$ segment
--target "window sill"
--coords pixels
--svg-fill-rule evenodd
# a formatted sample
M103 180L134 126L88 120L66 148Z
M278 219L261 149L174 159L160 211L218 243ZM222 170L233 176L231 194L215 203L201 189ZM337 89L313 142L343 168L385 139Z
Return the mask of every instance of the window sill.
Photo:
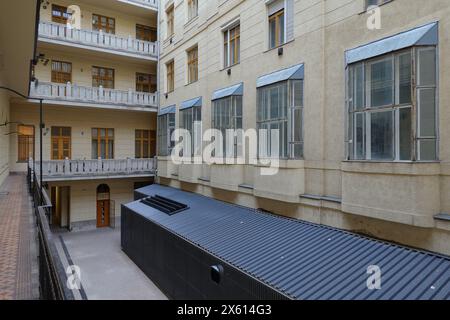
M274 162L278 161L278 167L282 169L301 169L305 168L305 161L302 159L296 159L298 160L290 159L279 159L263 158L259 158L257 164L255 164L255 167L263 167L269 168L273 166ZM260 163L262 162L266 162L270 164L268 164Z
M359 14L361 15L365 14L369 12L368 8L363 9ZM389 4L393 1L391 0L386 2L385 2L376 6L381 7L387 4ZM364 6L365 8L365 4L364 2Z
M240 62L236 63L232 65L224 67L221 69L220 70L221 72L226 71L230 69L234 69L232 68L236 67L240 65Z
M187 87L191 85L195 84L199 82L199 80L198 80L185 84L185 87Z
M272 51L279 50L277 49L282 48L294 42L295 40L296 39L291 39L293 40L290 40L280 45L273 48L269 48L264 51L264 53L268 53Z
M440 161L430 161L426 162L410 161L399 162L377 161L367 161L350 160L346 161L343 161L341 167L343 172L352 173L377 174L403 175L420 176L439 175L441 171L441 165Z

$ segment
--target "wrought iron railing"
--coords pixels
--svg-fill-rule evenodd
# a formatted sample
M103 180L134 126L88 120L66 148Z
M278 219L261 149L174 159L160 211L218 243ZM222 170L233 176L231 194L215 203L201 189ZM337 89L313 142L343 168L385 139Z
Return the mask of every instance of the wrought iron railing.
M40 299L45 300L74 300L73 292L67 287L67 275L61 260L57 251L53 236L53 234L50 229L50 224L52 213L52 206L51 201L45 190L41 187L34 171L29 166L27 178L30 191L33 198L35 214L37 223L39 254L38 260L39 264L39 285Z

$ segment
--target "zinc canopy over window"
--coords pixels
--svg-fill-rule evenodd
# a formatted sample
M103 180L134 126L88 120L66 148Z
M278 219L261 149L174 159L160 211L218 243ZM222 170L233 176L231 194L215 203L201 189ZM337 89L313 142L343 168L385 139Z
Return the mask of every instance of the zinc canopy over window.
M270 74L262 76L257 79L257 88L263 87L269 85L280 82L290 80L304 80L304 64L300 64L281 70L280 70Z
M217 90L213 93L212 100L212 101L224 98L231 96L241 96L243 95L244 85L243 83L240 83L229 87Z
M173 105L163 108L162 107L158 113L158 116L160 116L168 114L176 113L176 105Z
M202 105L202 97L199 97L185 101L181 103L180 110L183 110L188 109L194 107L201 107Z
M346 65L352 64L361 61L400 50L403 49L414 46L430 46L438 44L438 22L434 22L390 37L389 37L346 51Z

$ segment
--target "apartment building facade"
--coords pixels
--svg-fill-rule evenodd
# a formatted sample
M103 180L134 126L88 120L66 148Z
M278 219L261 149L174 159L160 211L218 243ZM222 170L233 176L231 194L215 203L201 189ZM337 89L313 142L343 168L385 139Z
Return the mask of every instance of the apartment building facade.
M443 0L430 1L425 5L419 0L368 1L310 0L167 0L160 4L160 108L158 112L158 183L167 185L222 200L287 216L369 235L377 238L450 255L450 132L447 125L450 115L447 105L450 98L445 89L450 73L448 62L450 2ZM170 138L177 128L192 131L200 126L203 134L210 128L224 132L228 129L279 129L278 150L272 151L269 142L259 137L258 146L267 145L269 152L259 153L256 162L248 154L248 145L234 141L229 158L238 159L237 149L241 148L244 163L227 164L199 162L175 163L170 155L178 142ZM260 161L279 157L279 169L275 175L260 174L267 165ZM193 152L184 158L199 158Z
M32 98L43 99L43 110L42 165L40 161L40 113L38 100L11 99L10 115L13 134L9 135L9 172L23 172L30 168L39 176L42 167L44 185L53 205L51 221L53 225L73 230L114 226L116 217L120 215L120 205L133 199L133 192L135 188L152 182L155 174L157 89L158 40L157 24L158 2L150 0L120 1L115 0L101 1L82 0L76 1L40 1L40 15L37 29L36 63L32 71L29 93Z

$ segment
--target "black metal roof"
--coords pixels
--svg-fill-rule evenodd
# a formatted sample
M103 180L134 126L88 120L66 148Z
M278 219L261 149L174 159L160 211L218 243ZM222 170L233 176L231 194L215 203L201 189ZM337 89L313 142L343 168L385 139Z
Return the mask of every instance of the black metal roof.
M337 300L384 299L406 300L424 299L450 300L450 258L427 252L411 249L324 226L273 215L248 208L226 203L203 196L159 185L153 185L136 191L145 196L162 196L186 204L190 209L170 216L138 201L125 206L210 253L294 299L330 299ZM368 290L367 285L367 268L371 265L378 265L382 273L380 290Z

